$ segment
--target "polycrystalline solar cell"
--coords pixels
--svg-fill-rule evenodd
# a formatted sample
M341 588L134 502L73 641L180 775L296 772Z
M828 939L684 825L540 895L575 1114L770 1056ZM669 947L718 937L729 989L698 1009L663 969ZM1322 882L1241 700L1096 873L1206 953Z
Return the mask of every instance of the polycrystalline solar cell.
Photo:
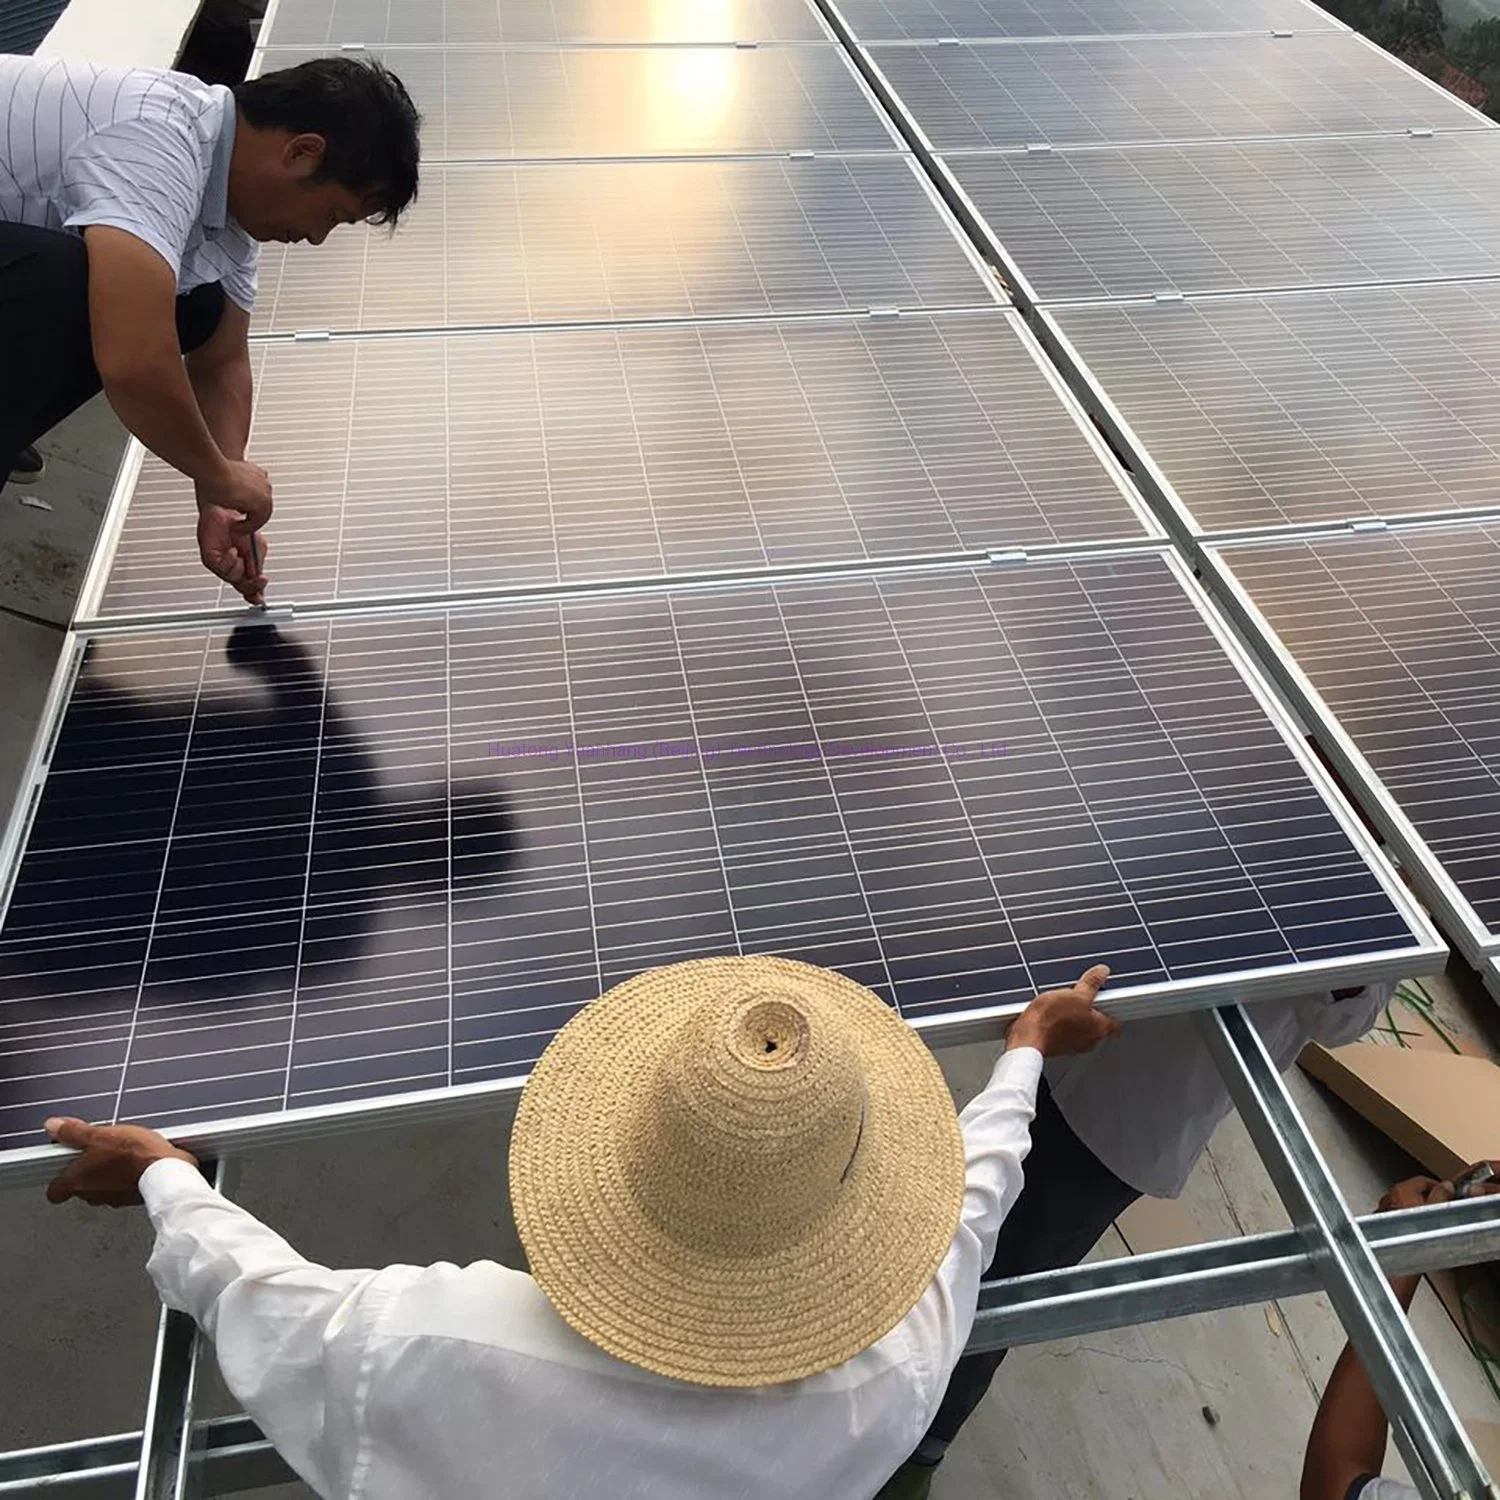
M1500 505L1500 284L1475 282L1271 297L1062 309L1054 317L1203 530L1228 532L1278 526L1455 511Z
M830 46L747 48L717 47L488 50L389 50L375 54L402 78L421 114L424 160L784 153L793 150L891 150L899 145L858 83L841 49ZM271 49L260 57L263 74L318 56L316 49Z
M268 35L260 37L266 45L393 44L640 44L828 41L828 35L808 0L586 0L424 0L419 4L392 5L388 0L279 0Z
M309 602L847 561L1143 537L1143 524L1080 425L1039 369L1008 312L929 318L741 324L258 346L253 454L272 473L277 501L268 566L273 602ZM198 566L188 481L149 458L127 514L100 612L103 616L238 607L241 599Z
M1328 32L1277 38L1270 36L1052 42L998 46L881 46L870 49L874 59L936 150L1014 149L1035 143L1066 145L1403 130L1411 127L1484 128L1476 114L1352 34Z
M1500 620L1500 524L1471 524L1360 534L1313 541L1226 547L1221 555L1426 844L1492 934L1500 930Z
M441 326L573 322L983 304L995 297L905 157L885 158L557 164L429 168L417 203L397 232L362 227L339 230L322 246L267 246L261 258L259 331L404 329Z
M28 1140L50 1112L179 1122L520 1074L562 1022L604 987L661 962L735 951L783 953L839 967L918 1019L1018 1000L1106 960L1117 987L1410 949L1412 934L1160 555L516 605L448 617L334 620L94 640L62 727L0 944L0 1142Z
M1500 132L1481 130L1426 138L1396 136L951 157L947 163L1042 301L1151 295L1164 291L1255 290L1500 274Z
M1332 17L1302 0L837 0L840 11L860 41L1054 37L1174 33L1251 32L1290 28L1312 31L1339 29Z

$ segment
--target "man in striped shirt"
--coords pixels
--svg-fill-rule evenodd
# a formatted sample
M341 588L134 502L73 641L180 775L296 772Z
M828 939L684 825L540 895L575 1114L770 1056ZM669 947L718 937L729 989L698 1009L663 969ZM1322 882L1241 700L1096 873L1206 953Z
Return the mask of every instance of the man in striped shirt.
M14 472L26 447L102 388L125 425L152 451L195 482L198 545L204 564L254 604L264 599L263 549L253 538L272 515L272 487L266 472L244 459L251 414L250 316L255 303L258 242L319 243L340 223L393 223L417 194L419 117L400 81L380 66L348 58L322 58L227 89L158 70L99 69L82 63L0 55L0 478Z

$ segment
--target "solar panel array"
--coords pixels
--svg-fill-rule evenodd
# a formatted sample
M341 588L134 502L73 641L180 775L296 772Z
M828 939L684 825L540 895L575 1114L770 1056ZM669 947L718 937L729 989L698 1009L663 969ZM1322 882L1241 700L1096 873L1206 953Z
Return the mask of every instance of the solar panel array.
M865 42L951 38L975 39L1131 35L1159 33L1252 33L1291 28L1312 31L1338 29L1340 24L1305 0L838 0L839 8L858 37Z
M826 41L829 37L814 8L802 0L601 0L296 0L284 5L279 2L260 38L264 46L310 46L333 50L352 44L384 44L456 47L501 43L514 46L647 44L658 45Z
M1289 541L1226 544L1218 555L1322 699L1373 774L1372 779L1407 819L1472 910L1471 937L1479 944L1500 950L1500 863L1495 832L1500 826L1500 524L1472 522Z
M1309 679L1323 697L1306 705L1313 730L1336 755L1352 741L1363 753L1360 791L1380 812L1399 805L1421 834L1411 871L1426 895L1463 927L1471 953L1489 944L1500 896L1492 759L1500 737L1494 629L1481 598L1495 584L1492 528L1446 525L1448 518L1500 513L1500 390L1492 373L1500 346L1500 137L1491 121L1347 30L1204 3L1043 7L1001 0L843 0L838 10L873 83L902 112L937 172L976 214L987 242L1091 407L1132 462L1165 521L1188 541L1224 538L1223 557L1263 613L1250 630L1296 694ZM1294 544L1276 538L1291 527L1314 536Z
M879 157L438 166L425 169L421 195L399 235L362 227L317 245L267 247L261 266L261 303L254 322L258 332L357 331L642 320L984 305L994 297L933 201L909 158L890 153Z
M890 151L894 144L889 123L871 105L843 49L826 45L741 48L720 45L679 47L367 48L362 51L396 70L423 116L423 154L427 161L570 158L621 158L669 155L771 155L799 151ZM259 69L267 73L321 55L318 48L271 48L260 54Z
M1045 153L969 155L948 162L959 184L991 225L1001 225L1004 244L1042 303L1193 293L1351 285L1500 275L1500 131L1481 130L1426 138L1381 135Z
M1074 308L1054 314L1062 330L1169 480L1197 530L1233 534L1275 527L1500 508L1500 281L1477 282Z
M466 614L353 618L103 637L88 647L0 942L0 1147L24 1143L49 1111L178 1123L522 1075L565 1019L605 987L655 963L728 951L781 952L832 965L869 984L913 1020L1017 1002L1104 959L1117 989L1412 950L1412 932L1210 629L1182 578L1158 552L1099 559L504 605Z
M186 482L148 457L86 606L89 629L0 935L0 1148L23 1143L50 1112L191 1123L524 1075L559 1024L602 988L652 964L709 953L775 951L840 966L921 1022L1014 1004L1102 958L1120 995L1165 987L1193 1004L1248 982L1304 987L1422 952L1427 940L1225 649L1134 492L811 6L449 0L441 6L278 0L256 67L272 71L333 43L404 72L428 118L421 197L400 232L342 231L321 247L267 248L252 354L256 391L252 451L274 474L270 605L298 612L244 620L240 600L196 566Z
M1144 537L1139 509L1038 365L1011 312L997 310L932 318L774 321L262 345L256 351L255 452L277 479L275 594L298 604L823 564ZM238 608L239 596L197 566L194 539L180 522L193 503L189 481L153 458L138 483L99 611L105 617ZM412 392L442 392L442 401L413 400Z
M870 53L937 151L1014 150L1041 143L1057 147L1285 135L1403 132L1415 124L1470 130L1478 124L1472 112L1416 75L1382 64L1362 40L1347 33L1330 31L1287 37L1217 35L1013 44L876 45Z

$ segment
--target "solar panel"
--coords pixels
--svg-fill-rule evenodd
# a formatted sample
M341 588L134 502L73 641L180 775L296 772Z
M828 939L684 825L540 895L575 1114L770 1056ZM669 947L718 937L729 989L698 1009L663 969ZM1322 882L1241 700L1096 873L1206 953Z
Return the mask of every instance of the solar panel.
M720 952L778 952L832 965L871 985L914 1020L950 1019L1069 979L1095 959L1113 964L1116 990L1278 970L1280 986L1318 983L1295 965L1343 959L1348 972L1418 945L1412 930L1219 643L1164 556L1141 552L1100 559L517 604L462 614L151 632L92 641L63 722L0 942L0 1144L28 1141L51 1112L181 1123L522 1074L559 1024L602 988L655 963Z
M830 46L750 48L712 47L490 50L376 49L376 54L402 78L423 116L422 145L425 160L783 153L794 150L889 150L899 144L860 86L841 49ZM318 54L317 49L270 49L259 56L261 73L289 67Z
M1469 523L1286 542L1227 545L1218 555L1260 611L1393 801L1471 908L1479 940L1500 947L1500 629L1500 524Z
M947 163L1042 301L1152 295L1166 291L1255 290L1500 274L1500 133L1484 130L1422 138L1390 136L952 157Z
M840 12L861 41L1091 36L1166 33L1254 32L1288 28L1313 31L1340 28L1331 16L1302 0L837 0Z
M965 46L880 46L870 50L873 58L936 150L1013 149L1036 143L1063 145L1171 141L1285 134L1361 133L1433 125L1453 129L1484 128L1483 118L1352 34L1314 31L1290 36L1210 37Z
M320 246L267 246L261 261L259 331L278 332L598 321L982 304L996 297L905 157L882 158L470 166L429 169L408 220L396 233L364 228L341 230Z
M1157 304L1067 308L1051 314L1203 530L1225 532L1375 517L1392 518L1500 505L1500 283L1477 282Z
M961 551L1144 538L1144 524L1094 441L1042 372L1014 313L998 311L927 319L772 322L256 346L255 454L277 484L270 571L274 602L356 601L384 596L821 564ZM240 598L197 565L189 481L149 458L130 505L99 612L102 617L240 607Z
M393 5L387 0L279 0L263 44L321 46L340 43L469 45L474 44L643 44L826 41L828 37L812 5L803 0L601 0L422 0L421 5Z

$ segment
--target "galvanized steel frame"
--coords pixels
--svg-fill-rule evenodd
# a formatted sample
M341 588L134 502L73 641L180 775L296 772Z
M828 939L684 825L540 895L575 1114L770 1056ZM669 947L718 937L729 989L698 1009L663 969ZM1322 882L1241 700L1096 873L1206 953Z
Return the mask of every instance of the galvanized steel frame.
M969 1348L976 1350L1025 1345L1324 1291L1330 1295L1393 1419L1395 1438L1425 1500L1500 1500L1500 1493L1482 1465L1383 1278L1500 1259L1500 1196L1353 1218L1242 1007L1199 1012L1203 1036L1293 1222L1293 1229L1069 1268L984 1285ZM195 1419L195 1379L203 1342L185 1316L164 1310L158 1337L143 1431L0 1454L0 1498L58 1496L73 1500L185 1500L198 1495L242 1493L294 1478L248 1418ZM222 1163L215 1178L222 1191L227 1181Z

